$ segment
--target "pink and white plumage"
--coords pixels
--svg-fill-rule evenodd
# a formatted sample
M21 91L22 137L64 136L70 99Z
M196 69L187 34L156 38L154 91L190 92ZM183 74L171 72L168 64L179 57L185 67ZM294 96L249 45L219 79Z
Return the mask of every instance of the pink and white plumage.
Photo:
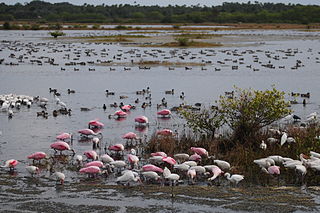
M123 139L129 139L133 140L134 139L138 139L137 134L136 134L132 132L129 132L122 136Z
M68 143L67 143L63 141L58 141L53 143L49 146L52 148L52 149L60 151L68 150L72 150L71 149Z
M147 117L145 116L140 116L135 118L135 122L137 122L139 124L148 124L149 122Z
M96 166L97 167L101 168L105 165L100 161L94 161L86 163L84 167Z
M39 160L43 159L47 157L46 153L42 152L36 152L26 157L29 159L38 160Z
M165 129L157 131L157 135L168 136L172 136L173 135L173 131L169 129Z
M18 161L14 159L9 159L11 160L7 160L3 166L0 167L6 168L10 168L10 170L14 169L19 162Z
M127 113L121 110L119 110L117 111L113 114L119 118L125 118L127 115Z
M150 164L146 164L148 165L144 165L142 168L142 171L152 171L156 172L163 173L163 169L154 165Z
M104 124L97 119L89 121L88 126L89 124L89 129L90 127L99 128L103 128L104 126Z
M68 133L62 133L55 138L58 140L63 140L61 141L67 140L72 138L72 134Z
M208 180L212 181L222 174L223 173L221 169L219 167L214 165L211 169L211 170L213 174L214 175L210 178Z
M95 166L88 166L90 167L86 167L79 170L80 173L92 174L96 174L101 173L101 171L99 167Z
M177 162L175 161L176 160L171 157L163 157L162 161L165 162L170 163L168 164L173 165L177 164Z
M156 153L151 153L151 156L155 157L153 156L158 156L167 157L167 154L164 152L154 152Z
M208 156L208 151L206 149L199 147L193 147L189 148L192 149L190 150L196 153L201 156Z
M83 135L89 136L90 135L96 135L96 134L93 130L89 129L80 129L82 130L78 130L78 134L79 133Z
M125 150L124 149L124 145L122 144L114 144L116 145L109 146L108 149L112 151L116 151L117 152Z
M157 116L158 115L165 117L170 117L171 113L172 112L168 109L164 109L162 110L157 112Z
M98 159L98 155L95 151L91 150L92 151L85 151L84 154L87 158L88 159L97 160Z
M202 160L201 156L196 153L192 155L189 157L190 162L191 161L201 161Z

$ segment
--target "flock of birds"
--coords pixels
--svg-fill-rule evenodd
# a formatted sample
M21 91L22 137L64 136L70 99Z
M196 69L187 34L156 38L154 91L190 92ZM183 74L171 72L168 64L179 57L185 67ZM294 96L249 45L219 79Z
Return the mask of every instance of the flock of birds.
M112 43L75 43L53 42L34 42L12 41L9 40L0 42L1 51L6 51L10 57L0 59L0 65L16 66L22 64L29 64L41 66L45 65L60 66L60 71L80 71L89 70L87 71L105 70L104 66L95 66L98 65L104 65L108 66L110 71L114 71L118 70L129 71L136 66L140 70L151 70L150 63L143 64L154 60L162 65L168 64L168 70L175 70L175 65L180 63L182 68L186 70L197 69L192 63L204 70L215 70L213 71L248 69L254 71L259 71L262 69L289 69L296 70L305 66L304 60L298 56L302 54L309 54L306 60L314 59L314 63L320 63L320 58L316 56L315 51L310 48L306 51L291 48L287 49L278 49L274 51L264 50L259 49L255 50L251 49L244 50L234 49L212 49L214 48L203 49L197 52L187 49L182 49L176 48L167 50L163 49L119 48L115 50L111 48L106 48L106 45L112 45Z

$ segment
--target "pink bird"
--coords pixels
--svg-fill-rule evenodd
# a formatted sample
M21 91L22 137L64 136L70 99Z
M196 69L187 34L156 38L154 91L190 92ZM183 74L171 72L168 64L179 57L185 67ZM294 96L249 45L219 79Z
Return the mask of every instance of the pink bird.
M148 165L144 165L142 168L143 171L151 171L156 172L163 173L163 169L154 165L150 164L146 164Z
M167 154L163 152L154 152L156 153L151 153L151 156L155 157L153 156L158 156L167 157Z
M38 160L39 160L43 159L47 157L46 153L42 152L36 152L26 157L29 159Z
M129 132L122 136L123 139L130 139L128 140L138 139L137 135L136 134L132 132Z
M147 122L149 122L147 117L143 116L138 116L140 117L136 117L135 120L136 123L139 124L145 125L149 123Z
M85 164L84 168L85 167L95 166L101 168L105 165L100 161L94 161L90 162L86 164Z
M68 133L62 133L55 138L58 140L64 141L69 139L72 140L72 134Z
M270 166L268 169L268 173L272 175L280 175L280 167L278 166Z
M207 156L208 158L208 151L206 149L199 147L191 147L191 151L192 151L201 156Z
M168 129L165 129L157 131L157 135L168 136L172 136L173 134L172 130Z
M125 105L120 108L124 111L128 111L133 107L131 105Z
M14 159L9 159L11 160L8 160L4 163L6 164L0 167L6 168L9 168L10 171L13 171L16 166L19 162L18 161Z
M91 150L92 151L85 151L84 154L87 158L88 159L97 160L98 159L98 155L95 151Z
M52 143L50 146L51 148L55 150L56 153L57 150L61 152L60 153L65 150L69 150L73 152L74 154L74 150L70 148L69 144L63 141L59 141Z
M96 175L100 173L101 173L101 171L99 167L95 166L88 166L90 167L86 167L79 170L80 173L85 173L89 175L89 177L92 176Z
M81 129L83 130L78 130L78 133L82 134L80 135L83 136L87 136L96 135L96 134L93 130L89 129Z
M138 166L139 159L136 155L128 154L127 157L128 155L128 160L133 170L134 166Z
M108 150L109 149L111 151L116 151L117 152L124 151L124 145L122 144L116 144L112 146L109 146Z
M217 166L212 167L212 170L211 170L213 174L214 175L210 178L208 180L212 181L222 174L223 173L221 169Z
M194 161L201 161L202 160L201 156L196 153L192 155L189 157L189 160Z
M115 112L114 115L118 117L116 118L125 118L127 115L127 113L121 110L119 110Z
M196 170L194 169L189 169L187 172L187 176L189 177L192 182L193 185L194 183L194 181L196 177Z
M98 121L98 119L93 120L89 121L88 126L88 128L103 128L104 126L104 124L103 123Z
M170 164L170 165L174 165L178 163L175 161L176 160L171 157L163 157L162 160L164 162L166 162Z
M171 111L168 109L164 109L156 113L159 115L163 117L170 117L171 115Z

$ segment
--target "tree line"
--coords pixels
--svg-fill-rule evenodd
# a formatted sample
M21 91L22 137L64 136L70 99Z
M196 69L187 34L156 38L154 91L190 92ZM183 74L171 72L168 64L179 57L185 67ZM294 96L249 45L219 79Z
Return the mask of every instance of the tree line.
M158 6L148 6L123 4L115 5L96 5L85 4L81 6L71 4L66 2L60 3L52 3L36 0L23 4L7 5L4 3L0 3L0 21L35 21L40 23L51 22L65 22L88 23L208 23L212 22L219 23L236 23L240 22L247 23L296 23L301 24L320 23L320 6L316 5L285 4L279 3L261 3L257 2L237 3L224 3L218 6L201 6L197 5L191 6L181 5L169 5L164 7Z

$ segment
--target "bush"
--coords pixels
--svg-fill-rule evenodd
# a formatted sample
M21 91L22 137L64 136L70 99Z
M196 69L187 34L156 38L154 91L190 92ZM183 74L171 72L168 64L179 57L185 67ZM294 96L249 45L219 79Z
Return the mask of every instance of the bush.
M190 41L190 39L186 37L181 37L183 38L178 38L174 39L178 42L178 46L186 46L191 45L189 44L193 41Z
M49 34L55 38L57 38L59 36L63 36L66 34L61 31L55 31L53 32L49 32Z
M284 93L279 91L274 88L270 90L260 91L261 90L245 89L235 88L234 95L232 98L224 96L220 96L219 105L220 111L229 127L233 130L233 142L238 142L242 144L249 142L249 146L253 145L256 146L260 144L250 144L254 141L257 134L263 127L267 126L291 113L291 110L289 109L290 103L284 99Z

